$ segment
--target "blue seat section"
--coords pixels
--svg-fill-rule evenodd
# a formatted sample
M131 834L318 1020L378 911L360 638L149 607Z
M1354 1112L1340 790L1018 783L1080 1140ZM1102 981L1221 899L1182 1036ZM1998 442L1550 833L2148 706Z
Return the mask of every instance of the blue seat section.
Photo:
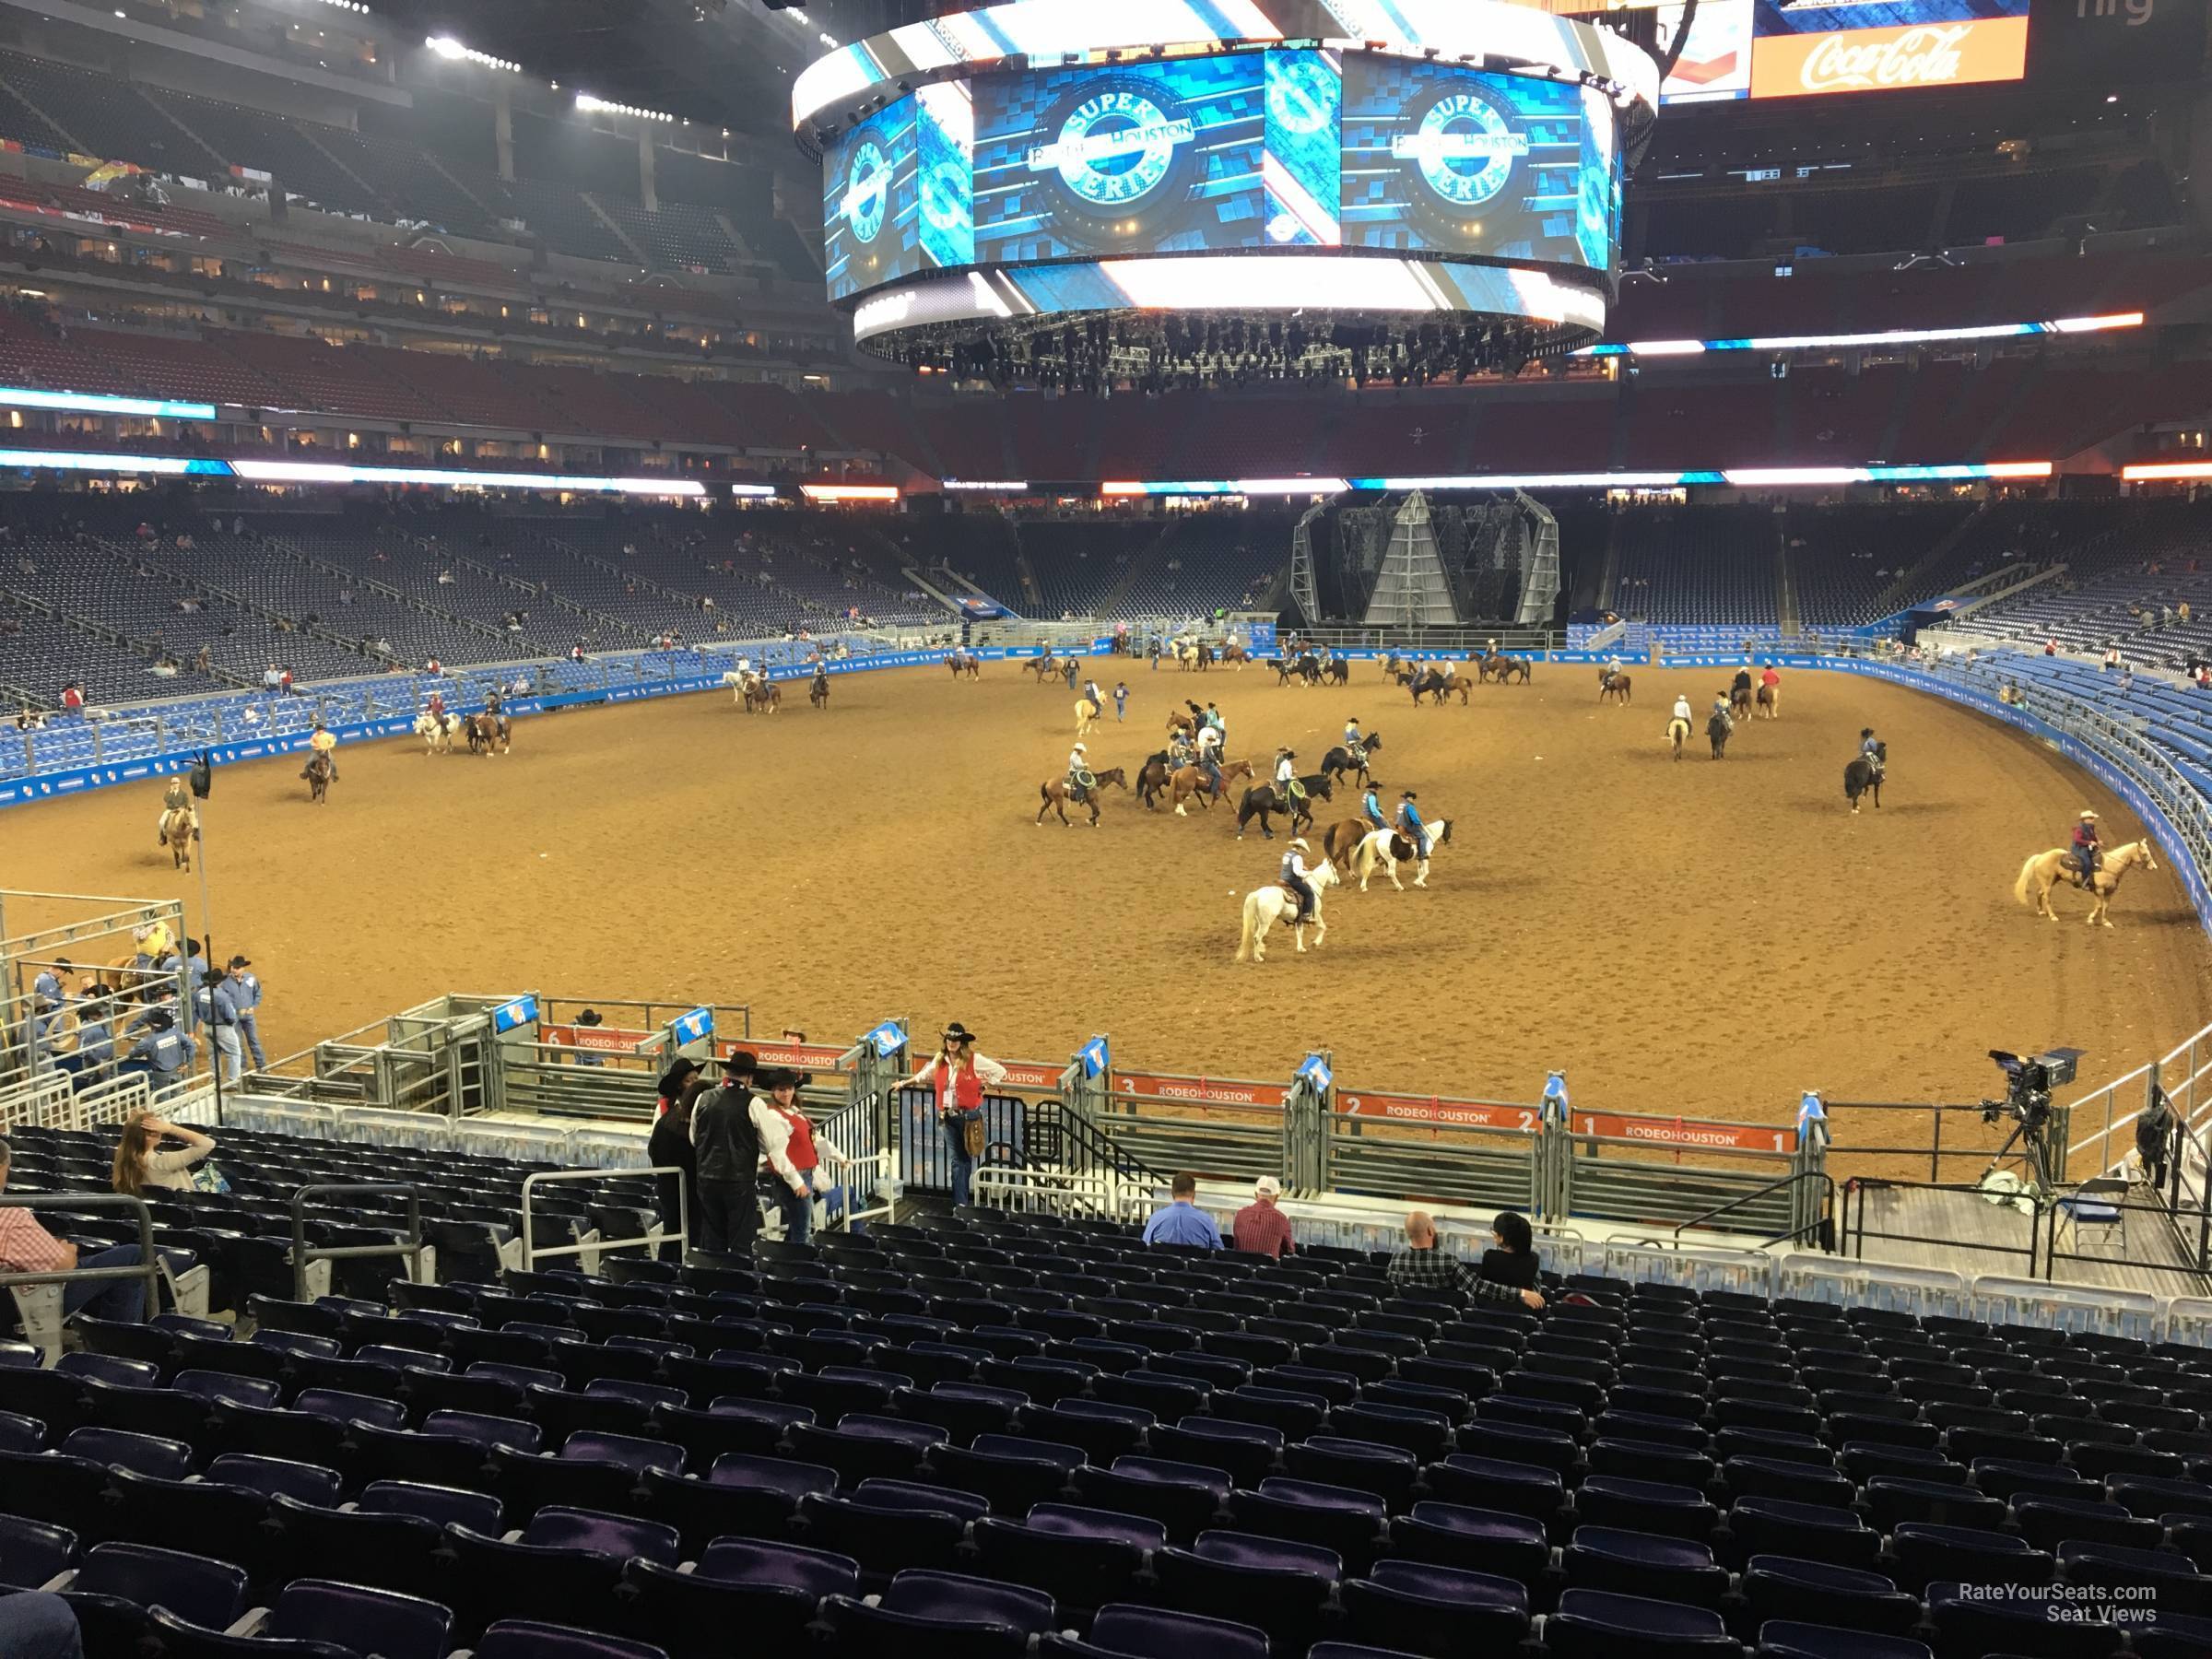
M853 1655L1394 1653L1444 1659L1535 1643L1561 1659L1677 1654L1960 1659L2176 1652L2212 1606L2212 1352L2088 1335L1576 1279L1583 1302L1534 1312L1398 1294L1381 1263L1346 1251L1278 1262L1155 1251L1115 1226L972 1213L765 1251L752 1265L607 1258L604 1276L499 1271L300 1303L238 1269L245 1336L199 1320L88 1328L85 1356L58 1370L0 1363L0 1586L62 1584L103 1650L213 1654L455 1647L710 1658L730 1630ZM253 1171L300 1182L318 1172L304 1149L270 1137L238 1161L245 1190L160 1203L162 1226L241 1238L258 1221ZM496 1213L520 1169L378 1150L374 1158ZM17 1178L59 1183L73 1165L67 1140L22 1135ZM2149 1602L2161 1613L2154 1640L2100 1614ZM267 1610L255 1632L226 1632L248 1606ZM612 1178L602 1203L650 1200Z

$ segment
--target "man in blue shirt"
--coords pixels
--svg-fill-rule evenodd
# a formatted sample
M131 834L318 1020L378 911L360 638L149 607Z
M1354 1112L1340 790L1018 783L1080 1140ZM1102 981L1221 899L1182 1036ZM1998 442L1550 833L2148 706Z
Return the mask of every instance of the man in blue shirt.
M76 1088L82 1088L102 1077L114 1055L110 994L104 986L95 985L79 1009L74 1050L56 1058L56 1067L72 1075Z
M147 1033L139 1039L118 1071L120 1075L137 1074L146 1076L151 1091L158 1098L182 1082L191 1065L193 1049L190 1038L175 1030L174 1020L166 1009L157 1009L146 1018Z
M267 1061L257 1030L257 1014L264 998L264 988L256 974L253 972L251 959L241 955L229 959L229 990L238 1012L238 1029L240 1039L255 1069L265 1068Z
M1147 1221L1142 1238L1146 1244L1193 1245L1218 1251L1223 1248L1218 1223L1194 1206L1196 1176L1184 1171L1174 1176L1171 1184L1171 1203L1159 1210Z
M238 1030L239 1009L233 986L226 968L215 968L198 999L199 1014L208 1026L214 1049L210 1065L220 1064L224 1082L235 1085L243 1071L243 1053Z
M59 1008L65 1000L65 988L62 975L73 966L67 958L57 958L54 963L41 968L34 979L33 994L37 1005L43 1009Z
M182 971L186 981L182 1013L183 1030L188 1036L196 1027L206 970L197 939L185 942L185 955L181 959L173 948L157 966L164 976L173 976Z

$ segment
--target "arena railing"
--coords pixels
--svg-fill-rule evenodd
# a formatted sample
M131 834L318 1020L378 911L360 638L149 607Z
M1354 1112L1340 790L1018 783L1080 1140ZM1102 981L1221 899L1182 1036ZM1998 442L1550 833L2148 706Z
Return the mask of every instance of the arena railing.
M1323 1102L1322 1159L1316 1187L1356 1193L1421 1193L1452 1202L1547 1215L1555 1212L1554 1194L1547 1192L1542 1109L1535 1104L1359 1090L1336 1087L1332 1077L1328 1100Z
M308 1185L296 1190L291 1199L292 1240L290 1257L294 1277L294 1300L312 1300L309 1281L310 1267L315 1263L364 1259L406 1257L411 1279L420 1283L422 1277L422 1253L426 1246L423 1233L420 1187L406 1183L345 1183ZM307 1241L307 1201L312 1197L368 1197L403 1196L406 1199L408 1221L406 1240L387 1244L310 1246Z
M29 1339L45 1350L50 1366L61 1358L63 1305L68 1285L143 1278L147 1308L157 1310L163 1271L161 1259L155 1247L152 1212L143 1198L135 1194L68 1193L35 1194L0 1192L0 1207L69 1212L94 1209L128 1210L138 1226L139 1264L102 1268L74 1268L45 1272L0 1272L0 1287L11 1291Z
M599 1256L616 1249L641 1247L655 1250L673 1237L679 1248L679 1255L688 1254L689 1182L679 1180L678 1225L673 1235L661 1229L637 1237L609 1240L596 1237L569 1244L540 1246L535 1243L536 1216L533 1206L533 1194L541 1185L582 1181L600 1182L607 1179L609 1172L599 1168L532 1172L522 1182L520 1204L522 1226L520 1241L524 1271L535 1272L540 1260L583 1258L584 1272L594 1272ZM623 1175L685 1175L680 1166L654 1165L621 1171Z

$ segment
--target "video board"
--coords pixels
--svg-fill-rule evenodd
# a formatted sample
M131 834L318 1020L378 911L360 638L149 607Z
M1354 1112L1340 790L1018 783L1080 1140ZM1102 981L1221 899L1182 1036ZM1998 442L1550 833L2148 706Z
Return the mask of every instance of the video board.
M1620 191L1616 111L1602 89L1379 53L1299 48L991 75L927 85L873 113L824 146L825 251L830 298L842 300L926 271L1106 258L1317 247L1571 265L1609 274L1618 251Z
M2031 0L1701 0L1675 68L1660 88L1662 104L1746 99L1772 99L2019 80L2027 73ZM1662 44L1671 44L1687 13L1681 0L1664 0L1656 8Z

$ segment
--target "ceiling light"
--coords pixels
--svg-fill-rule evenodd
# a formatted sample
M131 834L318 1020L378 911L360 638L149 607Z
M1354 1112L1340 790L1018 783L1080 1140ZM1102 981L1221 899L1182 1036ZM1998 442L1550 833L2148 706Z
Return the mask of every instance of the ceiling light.
M428 50L449 61L467 61L488 67L512 73L521 73L521 67L518 64L478 52L448 36L432 36L426 39L425 45Z

